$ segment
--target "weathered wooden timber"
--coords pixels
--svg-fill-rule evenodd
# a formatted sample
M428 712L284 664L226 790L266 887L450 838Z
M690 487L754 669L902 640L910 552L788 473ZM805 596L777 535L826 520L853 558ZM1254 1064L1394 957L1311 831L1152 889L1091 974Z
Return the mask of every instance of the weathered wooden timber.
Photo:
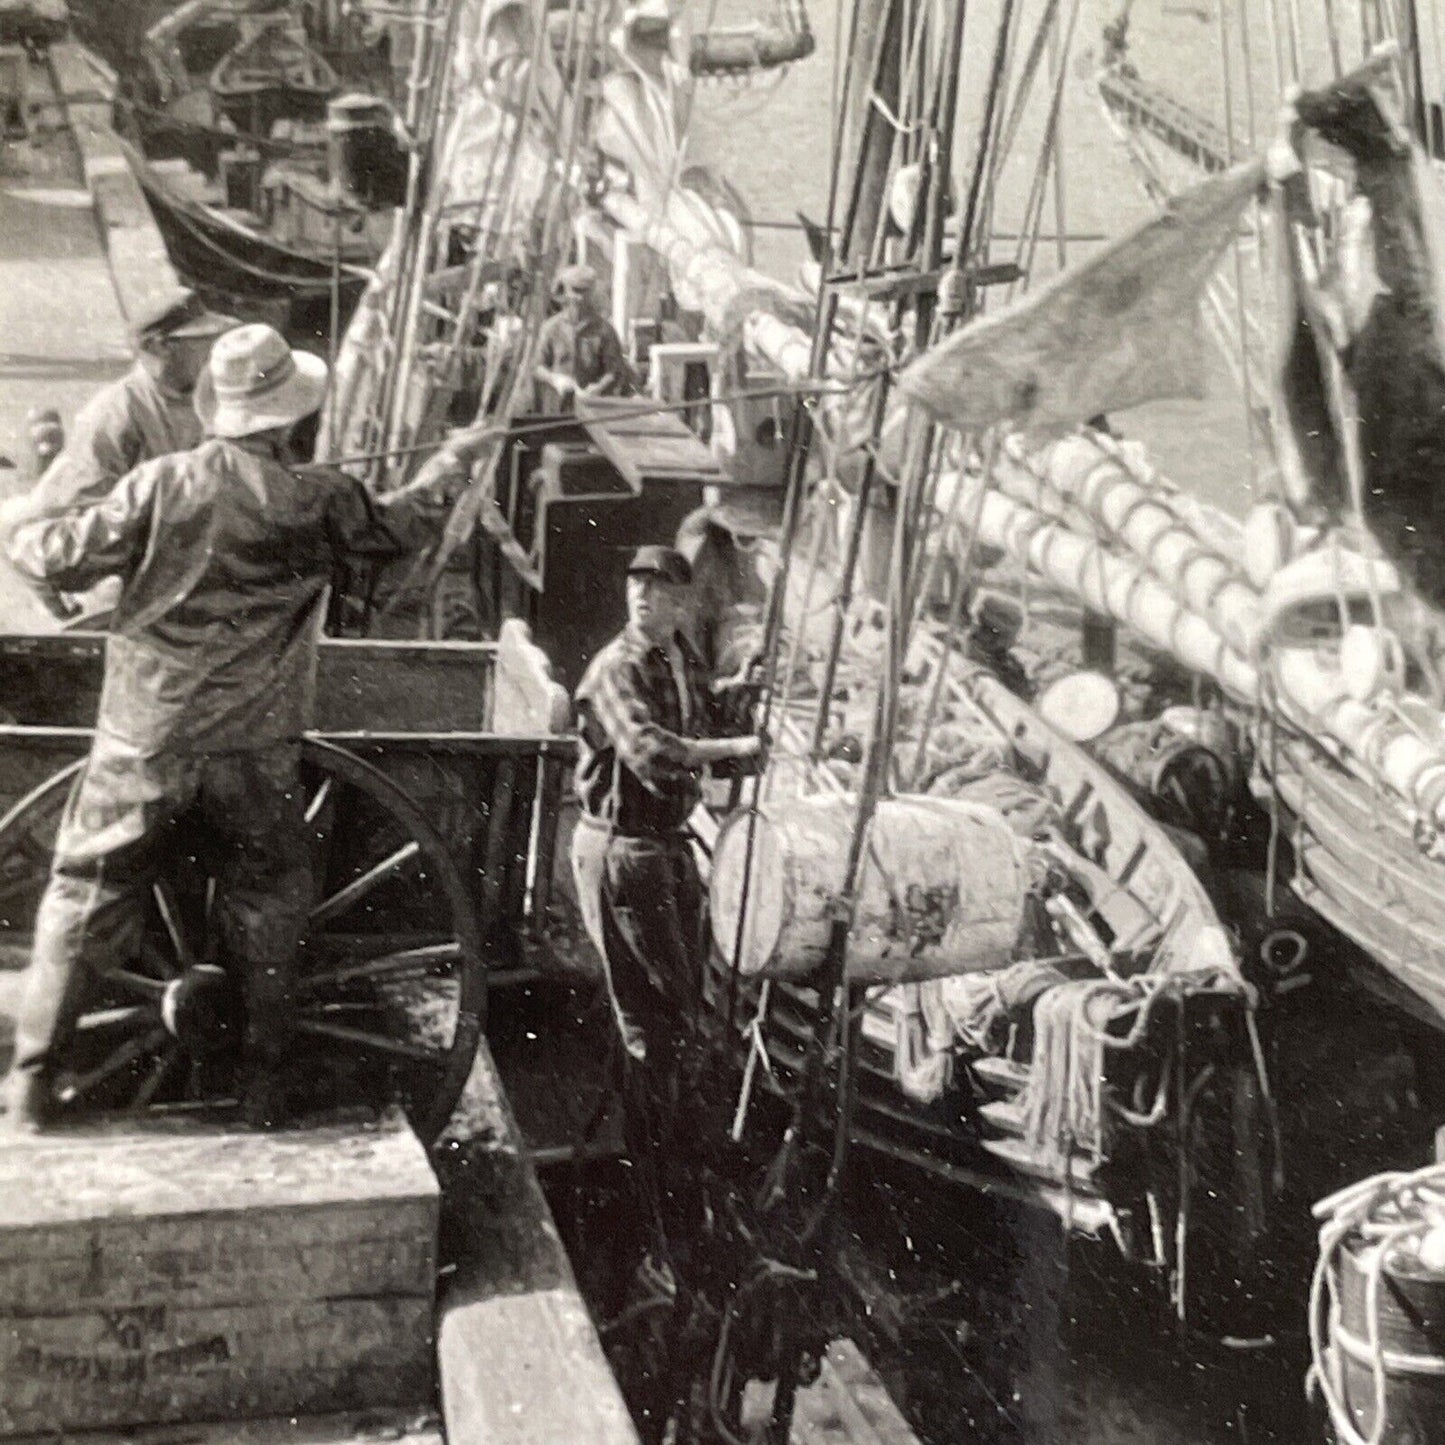
M438 1353L443 1412L449 1445L545 1445L573 1441L596 1445L635 1445L638 1438L601 1346L485 1042L451 1125L435 1156L445 1191L444 1231L458 1265L446 1280L440 1303Z
M377 1123L353 1122L274 1133L243 1132L206 1120L181 1118L86 1125L9 1143L0 1161L0 1432L17 1433L424 1404L429 1400L438 1189L424 1152L398 1114Z
M852 1340L832 1341L822 1359L818 1379L798 1392L790 1437L791 1445L917 1445L917 1438L866 1358ZM756 1429L766 1423L771 1402L771 1388L753 1385L744 1406L744 1427Z
M85 181L92 196L121 308L128 320L144 313L158 299L181 284L122 144L111 123L110 102L103 89L102 70L80 45L67 41L49 47L50 64L68 127L81 157Z
M431 1410L411 1407L403 1409L371 1409L363 1412L250 1421L200 1422L179 1426L127 1427L123 1430L69 1433L64 1438L73 1445L381 1445L446 1445L439 1423ZM13 1437L6 1445L56 1445L54 1432L38 1436Z

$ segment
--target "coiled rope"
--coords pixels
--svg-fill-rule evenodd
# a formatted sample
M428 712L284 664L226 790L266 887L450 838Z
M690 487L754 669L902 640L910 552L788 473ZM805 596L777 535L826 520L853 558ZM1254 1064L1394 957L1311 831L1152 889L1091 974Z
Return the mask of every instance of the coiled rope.
M1387 1349L1381 1335L1380 1290L1391 1262L1417 1254L1427 1235L1445 1229L1445 1163L1436 1163L1413 1172L1389 1172L1361 1181L1315 1204L1313 1213L1320 1222L1320 1248L1309 1297L1310 1387L1320 1390L1340 1445L1382 1445L1389 1425L1387 1387L1389 1375L1445 1377L1445 1358ZM1362 1340L1342 1323L1339 1258L1351 1239L1366 1243L1356 1262L1365 1282L1366 1337ZM1362 1433L1344 1390L1342 1354L1370 1369L1373 1410L1369 1434Z

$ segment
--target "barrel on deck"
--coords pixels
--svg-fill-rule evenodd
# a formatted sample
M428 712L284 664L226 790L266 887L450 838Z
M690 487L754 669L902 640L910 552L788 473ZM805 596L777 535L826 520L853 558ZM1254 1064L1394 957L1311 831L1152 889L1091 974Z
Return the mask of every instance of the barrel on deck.
M1393 1249L1384 1263L1377 1296L1378 1339L1384 1370L1384 1426L1378 1445L1434 1445L1445 1438L1445 1273L1429 1268L1416 1256ZM1371 1440L1377 1421L1376 1390L1367 1281L1380 1245L1355 1235L1339 1250L1339 1313L1332 1326L1330 1346L1341 1396L1357 1433Z
M951 799L907 796L881 800L869 829L848 953L848 977L859 983L895 983L1003 968L1010 963L1021 925L1028 882L1025 847L997 810ZM742 897L747 893L739 968L747 976L802 978L822 964L827 948L833 903L841 891L858 802L847 795L781 798L761 805L751 825L747 814L736 814L721 830L713 856L711 911L715 939L725 958L733 959ZM745 879L750 826L753 832L751 871Z

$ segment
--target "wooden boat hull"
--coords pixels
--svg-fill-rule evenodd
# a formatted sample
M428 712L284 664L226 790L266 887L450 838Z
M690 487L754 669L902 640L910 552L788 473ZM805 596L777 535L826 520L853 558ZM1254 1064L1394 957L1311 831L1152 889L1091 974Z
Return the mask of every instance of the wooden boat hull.
M1406 818L1393 801L1383 797L1307 739L1289 736L1278 743L1274 776L1281 803L1290 817L1295 859L1294 891L1329 923L1367 953L1378 967L1422 1002L1430 1022L1445 1027L1445 864L1420 850ZM1261 748L1262 769L1269 752Z
M927 1104L909 1095L901 1084L899 1062L902 1026L913 1007L907 985L872 991L862 1016L854 1138L860 1145L971 1188L1054 1208L1079 1232L1122 1234L1124 1217L1136 1212L1140 1200L1122 1197L1108 1185L1108 1171L1078 1170L1068 1180L1023 1161L1005 1162L1003 1148L987 1149L993 1129L977 1107L984 1096L962 1052L943 1095ZM994 677L980 672L954 687L955 695L971 700L1039 767L1072 821L1085 821L1100 841L1099 861L1111 878L1162 918L1174 918L1178 947L1162 949L1153 966L1180 974L1180 1008L1242 1014L1247 998L1237 975L1192 971L1191 942L1213 954L1223 941L1219 921L1207 893L1165 831L1149 817L1117 781L1078 747L1060 737ZM774 981L759 1025L768 1067L756 1070L760 1087L782 1094L800 1071L817 1005L816 991L800 983ZM715 949L710 963L709 1000L715 1015L725 1015L731 983L727 961ZM739 1030L758 1013L759 987L749 980L738 980L735 1016ZM745 1056L751 1046L744 1037L739 1050Z
M173 262L183 276L210 290L259 299L309 300L328 297L333 286L333 265L330 259L306 254L281 245L169 190L132 149L131 162ZM365 279L349 267L342 267L339 284L349 303L359 296Z

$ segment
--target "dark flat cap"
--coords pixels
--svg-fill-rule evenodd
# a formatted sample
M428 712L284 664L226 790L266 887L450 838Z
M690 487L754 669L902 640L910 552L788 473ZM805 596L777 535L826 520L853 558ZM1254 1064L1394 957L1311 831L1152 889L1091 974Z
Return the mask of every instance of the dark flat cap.
M559 289L588 293L594 289L597 283L597 274L592 267L583 263L575 263L561 270L557 275L556 284Z
M169 291L135 316L132 329L137 344L161 338L181 338L214 337L234 328L239 324L235 318L210 311L197 293L187 287Z
M628 575L655 575L672 584L686 585L692 582L692 569L687 559L678 551L670 547L657 545L639 547L632 557L627 569Z

